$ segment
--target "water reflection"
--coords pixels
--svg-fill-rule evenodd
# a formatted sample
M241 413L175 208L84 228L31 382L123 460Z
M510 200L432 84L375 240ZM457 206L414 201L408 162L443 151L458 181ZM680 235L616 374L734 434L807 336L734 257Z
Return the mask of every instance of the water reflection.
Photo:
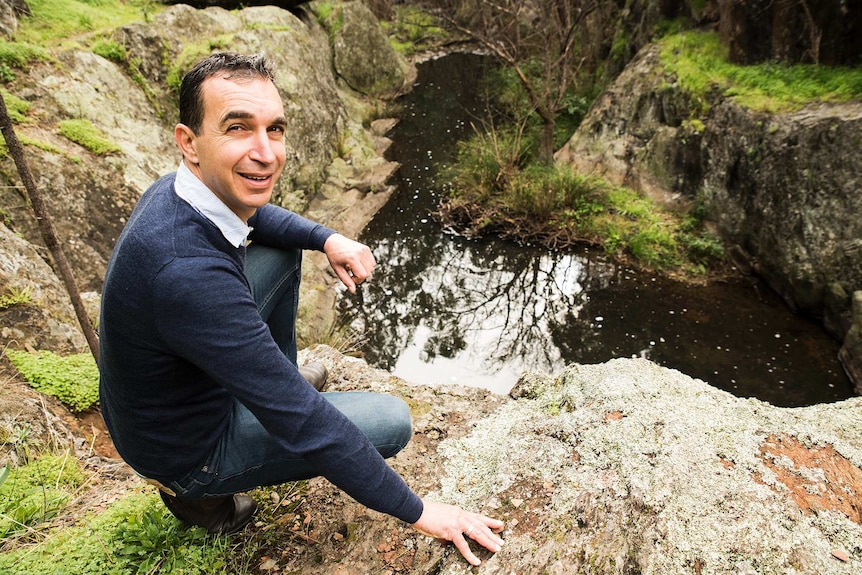
M392 158L403 164L395 179L399 192L368 226L361 238L373 248L378 265L373 281L362 286L361 297L340 299L340 308L368 338L364 350L368 362L412 381L430 384L459 383L506 393L525 369L555 373L568 363L598 363L617 357L645 357L741 396L754 396L777 405L792 406L835 401L851 396L853 391L837 360L838 345L812 323L792 315L777 299L750 283L693 288L636 273L587 250L563 254L491 240L472 241L442 232L428 214L437 205L438 187L433 178L438 165L454 158L454 142L468 134L470 122L480 116L484 101L475 83L487 61L476 56L458 55L421 65L419 86L405 99L403 119L393 133Z
M581 309L588 300L588 286L601 284L606 276L615 273L612 265L572 256L557 257L547 254L538 257L530 250L483 242L469 242L457 237L442 236L443 241L429 241L428 237L384 239L374 244L375 255L380 263L373 282L363 286L363 302L357 311L355 326L368 334L370 341L366 348L367 359L373 364L426 383L458 383L480 386L505 394L525 368L554 372L564 366L566 359L559 348L548 343L565 323L570 326L566 338L570 338ZM592 345L588 337L578 347Z

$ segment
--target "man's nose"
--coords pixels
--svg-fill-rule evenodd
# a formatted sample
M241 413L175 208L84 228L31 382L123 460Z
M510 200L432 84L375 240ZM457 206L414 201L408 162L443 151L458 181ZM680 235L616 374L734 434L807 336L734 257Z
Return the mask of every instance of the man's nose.
M276 148L281 143L272 139L267 131L255 133L250 151L249 152L249 157L254 160L262 163L269 164L275 162L277 157Z

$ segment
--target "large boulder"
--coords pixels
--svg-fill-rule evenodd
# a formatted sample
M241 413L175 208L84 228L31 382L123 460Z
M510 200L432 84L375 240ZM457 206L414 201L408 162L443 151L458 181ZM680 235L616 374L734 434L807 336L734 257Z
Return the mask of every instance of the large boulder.
M322 346L303 352L305 358L323 361L330 369L332 391L369 390L397 394L411 406L415 437L391 463L420 495L461 506L506 520L503 550L495 555L481 551L482 566L473 572L488 574L590 573L600 575L732 574L779 573L850 575L862 571L862 398L804 408L777 408L753 399L740 399L700 381L641 359L619 359L597 365L573 365L557 375L526 374L507 398L474 388L429 386L402 380ZM350 575L389 572L450 575L472 572L454 548L420 535L400 521L365 509L323 479L310 482L306 517L310 530L298 553L266 553L281 572Z
M862 104L814 104L794 113L770 114L749 110L719 95L706 115L694 121L690 96L661 67L657 45L643 49L611 86L596 101L579 129L557 155L557 160L587 172L602 174L613 182L641 190L666 203L703 200L720 231L793 309L822 321L835 338L843 339L851 324L851 295L862 287L862 221L856 215L862 212L859 175L862 171Z
M351 88L361 93L373 96L385 96L397 93L404 86L406 67L380 27L374 25L378 18L362 1L345 2L328 18L327 25L333 37L333 64L336 74Z

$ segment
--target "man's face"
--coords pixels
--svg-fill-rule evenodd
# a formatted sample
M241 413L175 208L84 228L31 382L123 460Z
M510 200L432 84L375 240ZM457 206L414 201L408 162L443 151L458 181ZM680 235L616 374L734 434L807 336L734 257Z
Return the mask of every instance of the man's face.
M282 102L277 90L271 81L263 79L232 81L217 76L204 81L201 86L204 108L204 115L199 135L193 134L189 128L179 123L175 131L177 142L183 152L185 165L201 180L244 222L270 200L274 186L282 171L285 161L285 120Z

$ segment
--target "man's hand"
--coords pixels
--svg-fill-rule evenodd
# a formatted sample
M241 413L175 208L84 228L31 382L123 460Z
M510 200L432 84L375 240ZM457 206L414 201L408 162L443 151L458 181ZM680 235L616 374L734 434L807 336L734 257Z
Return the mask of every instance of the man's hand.
M501 549L503 541L496 533L502 530L505 524L501 521L479 514L466 511L456 506L435 502L423 500L424 506L423 512L419 520L412 526L419 532L436 538L451 541L466 560L474 566L478 566L481 562L471 550L465 538L469 537L487 549L496 553Z
M337 276L351 293L356 293L356 286L370 277L376 264L375 260L369 248L365 245L347 238L337 233L329 237L323 246L323 250Z

